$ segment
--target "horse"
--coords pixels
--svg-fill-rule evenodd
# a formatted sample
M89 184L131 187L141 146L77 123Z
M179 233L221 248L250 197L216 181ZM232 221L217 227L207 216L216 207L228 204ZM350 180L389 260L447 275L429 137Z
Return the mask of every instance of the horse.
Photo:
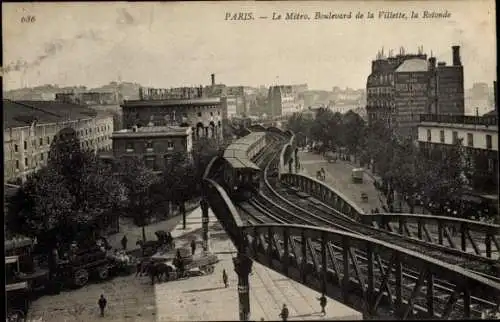
M151 278L151 284L154 285L155 278L158 279L158 282L162 282L162 276L164 280L168 281L170 274L173 270L170 266L165 263L151 262L147 265L147 271Z

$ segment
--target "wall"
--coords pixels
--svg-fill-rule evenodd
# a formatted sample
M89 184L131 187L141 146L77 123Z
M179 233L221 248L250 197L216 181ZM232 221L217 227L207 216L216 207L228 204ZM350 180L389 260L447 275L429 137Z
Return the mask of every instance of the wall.
M438 114L454 114L463 115L465 111L464 102L464 83L463 66L437 66L437 84L438 106Z
M397 72L394 77L395 88L394 92L395 108L395 116L394 120L396 124L399 133L404 136L411 135L415 138L417 135L417 126L420 121L420 114L424 114L427 110L428 98L428 86L429 74L426 72Z
M459 139L463 139L463 145L468 147L467 136L468 133L473 134L473 148L482 149L486 150L486 135L492 135L492 150L498 151L498 126L489 126L477 125L445 124L433 125L421 124L418 128L418 141L425 142L437 143L441 144L440 137L440 131L443 130L445 135L445 140L444 144L453 144L453 131L456 131ZM431 141L427 141L427 129L431 130Z
M196 128L201 125L204 128L208 129L212 125L216 127L216 134L222 140L222 122L228 117L227 104L226 98L220 103L210 105L183 104L168 106L129 106L125 104L122 106L123 114L123 124L124 128L129 129L136 125L147 126L151 121L155 126L168 125L179 125L183 123L188 123L192 128L194 133L196 133ZM209 130L209 136L211 135Z
M48 155L50 147L55 135L64 128L71 128L75 130L80 140L80 145L83 150L111 150L111 134L113 131L113 119L110 115L105 117L93 118L58 123L42 124L37 124L33 127L28 126L6 129L4 129L4 171L5 181L12 181L18 178L25 180L27 175L38 170L47 163ZM16 159L18 162L19 168L16 167ZM24 142L26 142L26 150L25 146Z
M165 157L173 154L177 152L182 152L186 153L192 151L192 140L190 135L180 136L166 136L158 137L148 136L144 133L140 133L137 137L120 137L119 134L115 134L113 138L113 155L115 158L119 158L123 156L135 156L143 158L148 166L152 166L148 162L153 162L152 168L155 170L161 170L165 163ZM152 144L150 149L148 147L148 141Z

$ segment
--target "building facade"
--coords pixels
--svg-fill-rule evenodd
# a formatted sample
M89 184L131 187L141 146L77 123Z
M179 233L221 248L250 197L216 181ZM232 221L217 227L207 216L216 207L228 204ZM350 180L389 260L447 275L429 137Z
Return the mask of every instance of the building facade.
M126 101L122 104L123 124L125 129L131 129L136 125L140 127L150 124L154 126L180 126L191 127L193 138L204 137L223 139L223 123L227 118L227 98L217 98L198 97L189 99L171 99L153 98L151 99L143 94L143 100Z
M28 176L47 164L49 152L55 141L57 142L58 135L62 135L63 131L69 129L79 139L80 147L85 150L100 151L110 151L112 147L111 142L111 135L113 131L113 117L105 113L98 113L83 106L52 101L15 101L3 100L4 114L4 181L19 183L25 181Z
M436 59L432 57L428 58L420 47L418 54L406 54L402 48L398 56L392 56L392 52L387 59L381 51L376 60L372 61L372 71L367 80L367 112L369 125L377 120L382 121L402 136L409 136L416 138L419 115L424 113L464 115L464 99L463 68L460 57L459 46L452 46L453 65L448 66L443 62L439 62L436 67Z
M161 171L166 163L173 154L181 152L190 156L193 148L192 131L190 127L167 126L153 126L139 127L135 126L130 129L125 129L112 133L113 149L113 158L118 159L125 156L134 156L143 159L147 167L155 171Z
M497 194L498 190L498 121L496 115L484 116L469 116L428 114L421 116L421 122L418 127L418 137L419 147L424 154L437 161L442 156L441 152L449 148L457 141L461 139L466 158L464 161L469 172L472 173L471 186L475 189L486 193Z
M283 116L287 117L292 115L303 110L304 106L304 98L302 94L307 90L307 85L281 85L279 86L273 86L269 88L268 97L268 111L267 115L273 117L278 117Z

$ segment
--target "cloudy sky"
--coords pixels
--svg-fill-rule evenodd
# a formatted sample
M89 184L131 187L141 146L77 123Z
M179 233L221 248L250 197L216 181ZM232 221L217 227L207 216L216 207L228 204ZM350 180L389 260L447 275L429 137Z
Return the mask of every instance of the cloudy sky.
M383 46L386 54L392 48L396 55L402 45L409 52L416 52L418 46L423 46L425 52L451 63L451 45L460 45L462 60L465 67L465 87L479 81L491 83L496 75L495 2L482 0L446 1L419 1L355 1L293 2L153 3L38 3L26 4L18 3L2 4L4 89L18 88L24 82L31 86L45 84L98 86L119 78L149 86L164 87L207 84L211 73L215 73L218 82L230 85L254 85L278 83L308 83L311 89L330 89L334 86L364 88L371 66L371 61ZM340 13L352 11L353 20L273 21L269 18L275 13L293 12L309 14L313 18L316 11ZM409 14L412 10L421 14L425 10L443 12L444 8L452 15L447 19L378 19L378 11L405 12ZM256 20L246 21L225 21L226 13L252 12ZM375 19L353 19L357 11L375 13ZM22 23L21 18L32 15L36 21L32 23ZM259 19L260 16L269 16L267 20Z

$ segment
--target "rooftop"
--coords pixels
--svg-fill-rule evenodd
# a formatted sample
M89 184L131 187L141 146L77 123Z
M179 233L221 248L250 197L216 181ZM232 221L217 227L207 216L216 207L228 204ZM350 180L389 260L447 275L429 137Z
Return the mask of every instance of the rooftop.
M428 70L428 65L427 60L423 59L415 58L411 59L408 59L403 62L396 70L396 72L423 72Z
M207 98L203 98L183 99L163 99L141 100L127 100L120 106L125 107L138 107L145 106L143 107L158 106L167 106L190 105L208 105L219 104L222 100L218 97L211 97Z
M75 104L52 101L14 101L3 99L3 106L4 128L10 128L28 126L32 124L35 121L39 123L53 123L71 120L86 119L98 116L97 112L87 107Z
M123 136L130 137L128 136L146 135L164 136L179 135L189 135L192 131L190 127L170 126L146 126L144 127L138 127L134 130L135 129L124 129L114 132L113 133L113 137L121 137Z
M477 116L461 115L425 114L420 114L420 123L436 123L459 124L477 125L490 126L498 126L498 119L496 114L490 115Z

